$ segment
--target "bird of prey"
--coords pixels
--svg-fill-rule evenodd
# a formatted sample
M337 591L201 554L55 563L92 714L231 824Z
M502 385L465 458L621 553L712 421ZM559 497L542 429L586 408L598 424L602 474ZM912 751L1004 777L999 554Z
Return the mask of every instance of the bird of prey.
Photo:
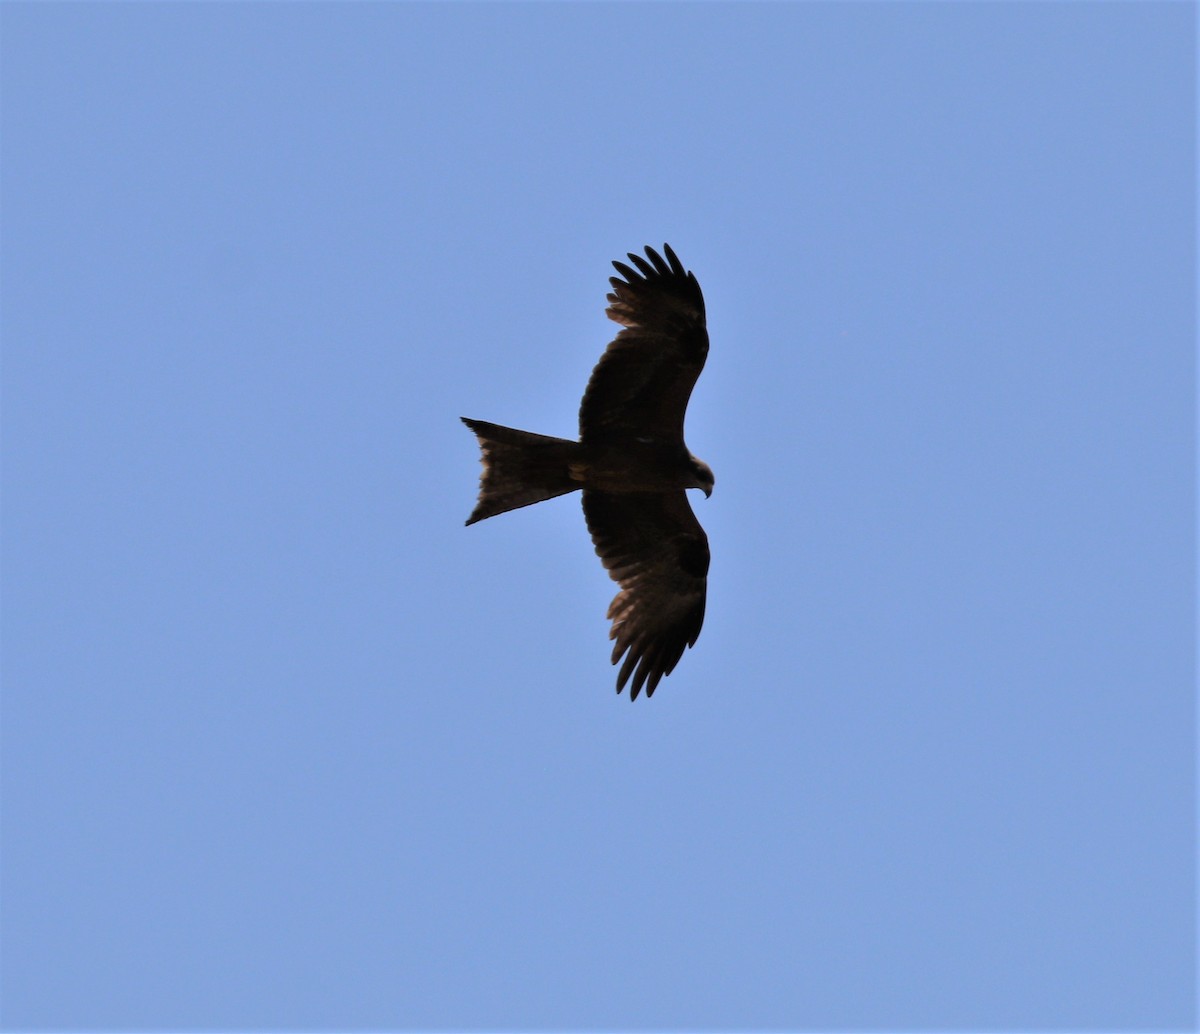
M694 273L685 270L673 250L664 244L664 257L647 245L646 258L629 253L630 264L612 262L623 278L611 277L606 314L623 328L608 346L592 374L581 401L578 443L462 417L479 441L483 466L478 501L466 524L580 489L586 522L598 556L620 589L608 610L613 665L625 656L615 685L619 694L628 682L633 700L644 686L648 698L699 636L704 616L710 554L707 538L689 505L685 489L700 488L709 497L715 481L710 467L691 454L684 443L684 412L709 350L703 297Z

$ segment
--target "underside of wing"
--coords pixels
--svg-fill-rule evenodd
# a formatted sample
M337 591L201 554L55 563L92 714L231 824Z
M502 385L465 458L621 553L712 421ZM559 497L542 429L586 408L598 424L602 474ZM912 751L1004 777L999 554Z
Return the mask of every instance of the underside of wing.
M618 675L617 693L629 682L631 700L644 688L650 697L661 679L675 668L685 649L695 644L703 624L710 553L706 536L690 507L683 490L670 493L612 494L593 491L583 492L583 509L598 556L621 589L609 607L614 665L625 656Z
M580 440L593 443L648 437L665 441L683 441L683 423L688 401L706 359L708 346L703 295L693 273L686 271L672 249L664 244L665 258L648 246L645 258L630 252L631 266L619 261L612 263L623 278L612 277L607 316L624 327L610 344L592 374L580 410Z

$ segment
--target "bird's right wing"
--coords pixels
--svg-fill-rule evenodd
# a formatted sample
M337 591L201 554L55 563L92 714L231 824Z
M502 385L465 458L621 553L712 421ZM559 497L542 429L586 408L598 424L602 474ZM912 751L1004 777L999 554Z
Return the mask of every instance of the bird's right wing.
M608 296L607 316L624 327L606 349L594 370L583 397L580 412L580 438L585 444L648 438L682 444L684 419L689 397L706 360L709 345L703 296L694 274L686 270L672 249L664 244L665 259L650 247L645 248L648 260L630 252L628 257L637 270L617 260L613 265L624 278L610 277L613 290Z

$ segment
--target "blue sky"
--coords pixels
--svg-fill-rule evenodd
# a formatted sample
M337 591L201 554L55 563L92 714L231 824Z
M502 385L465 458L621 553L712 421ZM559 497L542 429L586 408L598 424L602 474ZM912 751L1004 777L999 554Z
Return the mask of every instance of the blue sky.
M1187 4L8 5L3 7L3 1023L7 1029L1185 1029L1194 1024L1195 6ZM477 450L459 415L570 436L583 384L615 327L602 316L610 259L667 240L700 279L713 346L688 416L688 445L717 472L713 499L692 495L714 552L704 634L650 701L614 694L604 613L612 593L572 495L464 529L477 487Z

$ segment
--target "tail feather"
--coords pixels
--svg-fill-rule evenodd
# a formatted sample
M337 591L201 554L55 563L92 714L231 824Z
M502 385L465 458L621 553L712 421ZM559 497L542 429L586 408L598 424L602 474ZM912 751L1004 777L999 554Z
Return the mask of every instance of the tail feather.
M495 515L567 493L582 486L569 475L569 464L579 448L577 442L527 432L464 417L463 421L476 435L480 444L483 467L477 504L467 521L468 525Z

